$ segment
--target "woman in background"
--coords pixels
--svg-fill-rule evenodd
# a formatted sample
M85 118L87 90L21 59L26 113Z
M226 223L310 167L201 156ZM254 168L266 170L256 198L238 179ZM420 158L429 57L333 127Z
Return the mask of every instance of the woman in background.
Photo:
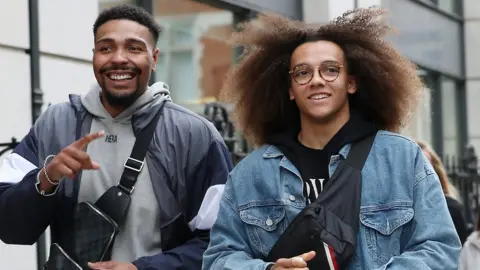
M448 208L453 221L457 232L462 244L465 242L468 235L468 231L466 221L463 214L463 208L458 191L449 180L444 166L440 158L437 153L433 150L431 146L425 142L421 141L417 141L417 142L423 151L425 155L432 165L440 180L443 191L445 195Z

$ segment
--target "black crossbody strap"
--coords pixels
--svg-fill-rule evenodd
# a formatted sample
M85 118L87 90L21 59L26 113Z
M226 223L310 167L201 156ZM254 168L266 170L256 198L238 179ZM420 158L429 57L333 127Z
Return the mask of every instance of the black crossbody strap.
M330 179L327 183L324 191L322 191L317 199L320 199L320 197L323 197L327 190L330 183L335 182L339 176L344 170L348 166L349 166L357 170L361 171L367 158L369 154L377 133L378 131L373 134L358 141L352 144L351 148L345 161L340 164L333 174Z
M118 187L128 194L131 194L134 190L134 186L137 180L139 174L143 168L144 164L144 159L158 123L158 120L163 111L163 107L164 107L167 100L162 102L154 117L150 122L142 131L137 134L136 139L130 157L125 161L124 166L124 170L119 183Z
M373 134L365 138L358 142L353 144L350 153L347 157L346 162L348 164L353 168L361 171L368 156L371 148L375 139L377 132L374 133L376 134Z

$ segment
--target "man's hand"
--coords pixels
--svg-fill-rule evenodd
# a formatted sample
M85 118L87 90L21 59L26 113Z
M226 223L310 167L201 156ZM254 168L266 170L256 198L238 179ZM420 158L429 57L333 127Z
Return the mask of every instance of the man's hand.
M308 270L307 266L307 262L311 260L315 257L316 253L314 251L310 251L310 252L302 254L302 255L287 259L283 259L283 258L276 261L276 262L271 269L272 270L283 270L287 269L292 270Z
M136 266L131 263L127 263L111 261L107 261L105 262L88 263L88 267L95 270L139 270Z
M72 179L82 170L96 170L100 168L98 164L91 160L90 156L84 151L87 145L94 140L103 136L105 132L99 132L86 135L60 151L44 169L51 181L59 181L63 176ZM46 178L43 171L40 174L40 189L47 191L51 191L54 187Z

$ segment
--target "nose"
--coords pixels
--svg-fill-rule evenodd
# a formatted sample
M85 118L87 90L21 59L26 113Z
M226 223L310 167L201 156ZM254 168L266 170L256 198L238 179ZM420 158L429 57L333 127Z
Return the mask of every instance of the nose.
M316 70L313 72L313 76L311 82L310 81L311 86L321 86L325 85L325 80L321 77L320 72L319 70Z
M128 60L126 52L124 50L118 49L112 55L111 62L114 64L120 65L125 64L129 61Z

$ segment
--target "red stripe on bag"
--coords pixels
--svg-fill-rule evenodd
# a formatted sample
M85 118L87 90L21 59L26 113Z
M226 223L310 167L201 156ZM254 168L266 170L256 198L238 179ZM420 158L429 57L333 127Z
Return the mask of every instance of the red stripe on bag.
M339 269L336 261L334 250L329 246L328 245L330 256L333 266L334 269L332 270L337 270Z

